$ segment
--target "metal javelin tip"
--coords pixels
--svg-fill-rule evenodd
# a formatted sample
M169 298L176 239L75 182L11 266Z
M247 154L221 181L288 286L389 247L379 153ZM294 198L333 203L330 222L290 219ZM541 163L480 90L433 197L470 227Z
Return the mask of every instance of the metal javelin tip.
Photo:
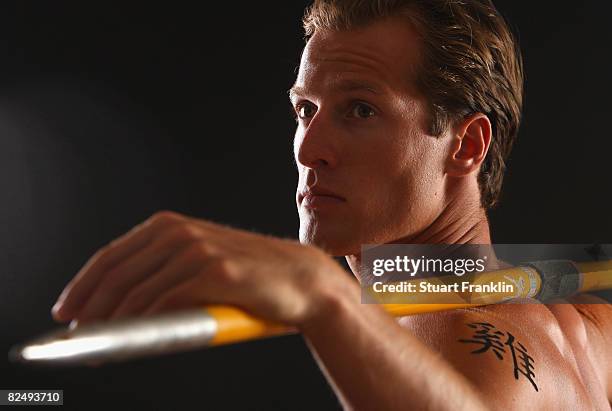
M22 345L13 347L9 353L9 361L32 364L74 365L79 364L98 364L130 358L175 352L204 347L215 336L217 329L217 321L203 309L193 310L156 316L127 319L109 322L104 322L78 327L72 330L64 329L41 336Z

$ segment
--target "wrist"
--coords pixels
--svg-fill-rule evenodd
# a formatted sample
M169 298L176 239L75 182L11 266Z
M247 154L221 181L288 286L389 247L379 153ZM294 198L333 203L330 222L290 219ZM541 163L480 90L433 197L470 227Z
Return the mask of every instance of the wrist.
M330 257L326 256L328 260L325 264L320 264L318 270L317 274L310 290L309 308L301 321L297 324L297 328L306 336L320 328L325 328L340 323L342 318L350 311L355 310L355 306L360 304L360 288L356 280L349 275L341 266L334 261Z

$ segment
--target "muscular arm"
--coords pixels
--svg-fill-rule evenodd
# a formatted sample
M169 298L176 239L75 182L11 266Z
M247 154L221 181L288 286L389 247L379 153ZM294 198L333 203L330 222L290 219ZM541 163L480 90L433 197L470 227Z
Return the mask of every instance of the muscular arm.
M330 382L346 407L364 410L403 410L407 409L458 410L479 410L486 409L473 385L441 357L404 329L377 306L350 303L345 299L336 299L324 318L320 318L305 326L302 330Z
M360 289L333 260L319 250L289 241L258 235L173 213L163 212L155 215L96 253L66 287L53 309L53 316L60 321L76 320L78 324L212 304L232 304L264 319L297 327L302 331L344 404L361 409L484 409L486 405L506 409L519 408L526 403L532 408L578 409L587 407L588 397L584 392L573 351L547 307L495 306L487 309L417 316L402 320L402 327L378 306L360 304ZM490 323L502 332L512 333L524 346L535 363L536 392L529 381L513 376L507 355L503 361L490 351L476 354L472 343L458 341L473 339L474 329L466 325L475 322Z

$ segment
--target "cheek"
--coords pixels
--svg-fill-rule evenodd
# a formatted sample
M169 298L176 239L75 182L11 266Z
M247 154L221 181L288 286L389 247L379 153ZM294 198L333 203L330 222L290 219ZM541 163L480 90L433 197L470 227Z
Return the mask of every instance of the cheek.
M431 142L424 142L423 144L415 145L406 150L407 155L404 159L401 175L414 193L420 197L430 195L433 191L437 191L443 175L442 163L440 156L440 151L436 144ZM433 139L433 137L426 136L422 139Z
M438 141L433 137L426 135L419 135L388 142L385 147L379 147L371 157L368 169L363 176L368 188L366 192L367 197L363 204L363 211L370 215L374 215L380 218L391 218L398 219L415 217L419 213L430 214L431 209L437 205L441 196L442 179L443 175L442 170L441 148Z

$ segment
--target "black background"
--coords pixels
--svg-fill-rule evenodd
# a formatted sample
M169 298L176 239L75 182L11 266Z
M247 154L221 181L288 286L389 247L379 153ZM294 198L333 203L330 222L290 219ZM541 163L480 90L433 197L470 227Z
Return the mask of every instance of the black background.
M305 1L202 3L202 7L173 5L48 2L3 2L0 11L0 327L0 358L11 345L53 327L49 311L61 289L95 250L160 209L169 209L243 228L288 237L296 237L298 223L294 202L296 178L291 148L293 128L286 91L291 86L303 43L300 21ZM494 243L612 243L610 209L610 81L611 65L608 15L601 1L574 2L570 7L558 2L507 2L496 2L518 33L525 58L527 95L523 127L510 161L502 204L490 216ZM66 405L80 409L105 408L190 409L333 409L338 405L300 336L294 336L91 369L34 369L14 366L0 360L0 388L64 388Z

